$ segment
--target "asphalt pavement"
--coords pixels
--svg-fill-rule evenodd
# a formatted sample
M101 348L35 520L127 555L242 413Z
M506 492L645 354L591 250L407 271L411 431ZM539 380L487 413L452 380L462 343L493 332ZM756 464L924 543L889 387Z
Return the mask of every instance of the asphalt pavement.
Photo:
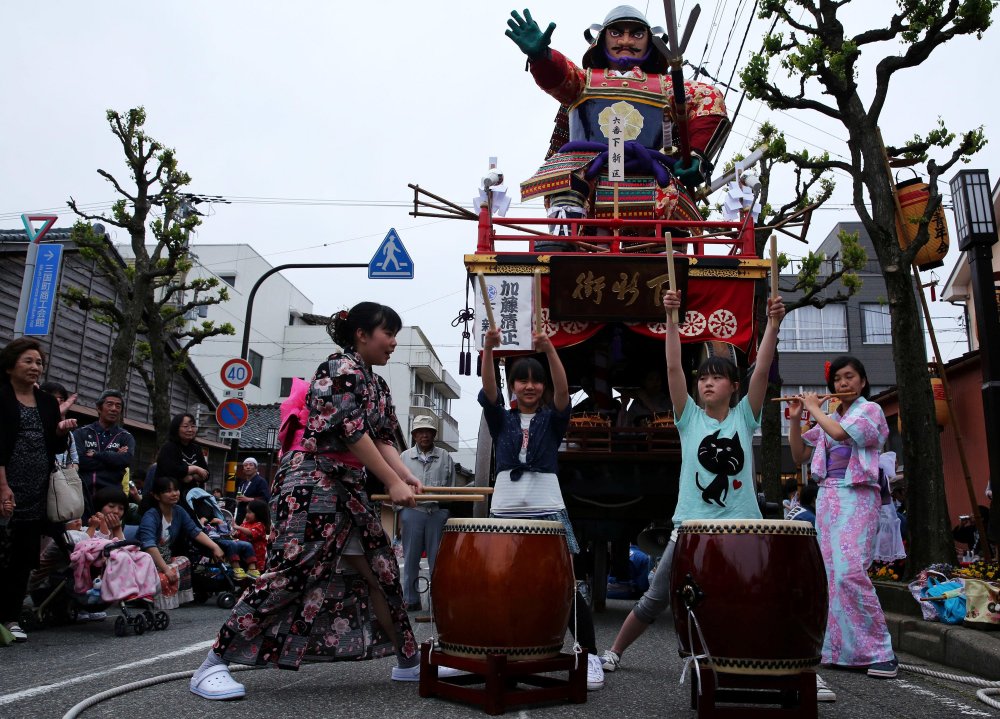
M197 667L227 612L212 605L188 606L171 612L172 624L164 631L115 638L110 620L32 631L27 643L0 649L0 717L15 719L41 717L59 719L82 700L110 689ZM416 683L397 683L389 680L393 659L306 666L301 671L253 670L234 674L248 689L247 699L233 702L209 702L190 694L185 680L157 684L107 700L79 714L83 719L133 717L164 719L283 717L405 717L432 716L436 719L487 716L479 708L434 698L420 699ZM683 717L697 717L689 703L689 687L678 684L682 669L671 620L667 617L657 623L625 654L621 670L607 676L605 689L589 693L586 705L555 703L508 711L507 717ZM904 671L893 680L875 680L861 673L821 670L822 676L837 694L837 701L819 706L819 717L856 718L1000 717L1000 712L976 700L975 687ZM631 601L610 600L606 611L595 616L600 648L608 647L631 606ZM955 670L902 651L899 661L943 672ZM430 624L416 623L418 640L430 637ZM739 611L739 598L734 596L733 611Z

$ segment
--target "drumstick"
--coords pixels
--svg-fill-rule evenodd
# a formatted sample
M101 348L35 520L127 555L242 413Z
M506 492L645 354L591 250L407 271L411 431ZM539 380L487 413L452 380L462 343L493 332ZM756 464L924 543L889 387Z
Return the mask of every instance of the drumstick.
M423 493L442 493L465 494L491 494L495 491L493 487L466 486L462 487L436 486L424 486Z
M778 295L778 268L777 239L776 234L772 233L770 237L770 295L773 301Z
M485 494L419 494L412 497L418 502L474 502L485 501ZM387 494L373 494L370 498L374 501L391 502L391 496Z
M668 273L669 288L674 291L677 291L677 287L673 252L672 237L671 233L667 232L664 237L665 237ZM676 324L678 321L678 310L672 309L670 313L671 321Z
M483 273L478 272L477 275L482 296L490 329L495 329L496 326L491 303L489 297L486 282Z
M543 332L542 321L541 292L541 277L540 270L535 269L533 281L534 290L533 297L534 312L535 332L540 334Z
M842 393L835 393L820 395L819 396L822 402L832 398L851 397L857 394L853 392L846 392ZM785 396L774 398L770 401L779 401L802 400L801 396L794 395L792 396Z

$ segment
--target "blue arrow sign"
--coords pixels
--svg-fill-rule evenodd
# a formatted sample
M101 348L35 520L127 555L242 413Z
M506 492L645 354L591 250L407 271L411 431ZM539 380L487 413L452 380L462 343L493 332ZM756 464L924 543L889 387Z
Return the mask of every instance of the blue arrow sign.
M30 291L25 323L24 336L42 336L50 334L53 311L57 300L59 272L63 248L62 244L44 244L38 246L38 253Z
M414 275L414 265L394 228L391 228L369 264L368 271L368 279L412 279Z

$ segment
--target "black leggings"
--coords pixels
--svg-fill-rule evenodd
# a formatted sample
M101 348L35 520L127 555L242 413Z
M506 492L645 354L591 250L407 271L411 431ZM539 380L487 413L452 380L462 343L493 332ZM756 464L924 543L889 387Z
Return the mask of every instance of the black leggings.
M0 531L6 531L8 541L0 542L4 547L0 556L0 567L6 566L0 594L0 623L15 622L19 620L30 574L33 569L37 568L39 562L40 546L44 523L40 520L11 520L7 526Z
M578 589L574 599L575 611L575 627L574 623L574 611L571 609L568 625L569 630L581 647L591 654L597 654L596 641L596 635L591 608Z

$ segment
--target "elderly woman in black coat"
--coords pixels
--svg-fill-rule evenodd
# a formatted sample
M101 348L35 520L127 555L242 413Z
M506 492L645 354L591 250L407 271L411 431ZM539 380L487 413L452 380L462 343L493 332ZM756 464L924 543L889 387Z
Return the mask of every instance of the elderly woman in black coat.
M0 353L0 522L5 525L0 530L0 569L4 578L0 585L0 621L17 641L26 641L27 637L18 622L30 572L38 565L41 537L53 530L46 518L46 499L49 480L57 454L66 451L68 433L76 427L76 420L62 420L63 409L55 398L37 387L44 370L45 356L38 341L30 338L18 338L9 343Z

